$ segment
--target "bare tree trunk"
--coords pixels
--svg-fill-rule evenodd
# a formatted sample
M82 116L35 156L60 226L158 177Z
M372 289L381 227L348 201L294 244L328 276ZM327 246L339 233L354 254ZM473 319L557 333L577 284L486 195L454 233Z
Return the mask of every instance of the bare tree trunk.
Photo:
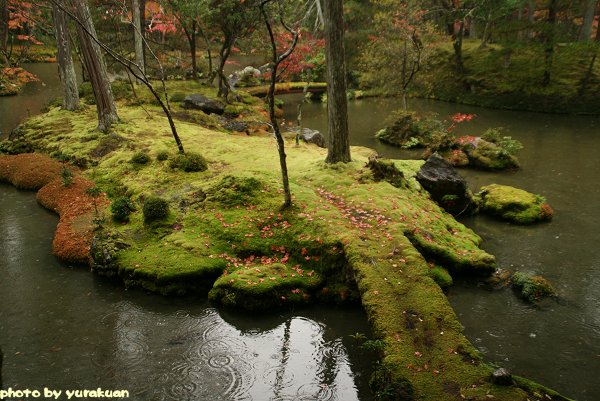
M586 0L584 16L583 23L580 33L579 37L579 41L581 42L592 41L591 35L592 37L593 24L598 0Z
M263 19L268 31L271 45L272 60L271 69L271 75L269 89L267 96L268 100L269 116L277 143L277 145L284 189L284 203L282 208L289 208L292 204L292 199L289 185L289 181L284 141L280 131L280 126L275 114L275 92L277 77L277 73L280 63L290 56L294 50L299 36L299 31L293 31L284 23L282 18L282 23L288 32L292 33L293 37L291 44L287 51L280 55L277 52L277 46L272 27L267 14L265 7L271 0L264 0L260 5L260 9Z
M346 79L344 40L343 0L326 0L324 9L326 48L327 78L327 91L328 99L327 103L328 119L328 154L325 161L328 163L347 162L351 161L349 141L349 136L347 110Z
M460 23L458 32L453 36L453 44L455 59L455 63L457 70L460 74L464 74L465 70L463 59L462 48L464 32L464 28L465 22L463 18Z
M8 35L9 27L8 29L9 19L8 4L8 0L0 0L0 54L6 54L7 47L8 41Z
M527 31L527 35L530 39L533 37L534 33L533 29L533 25L535 22L535 18L534 14L536 9L535 8L535 4L534 0L528 0L528 21L530 26Z
M224 67L229 56L231 52L231 48L233 45L233 38L225 38L222 46L220 52L220 61L217 73L218 77L218 96L222 98L228 103L228 98L231 88L228 80L226 76L224 71Z
M557 0L551 0L549 5L548 12L548 26L547 31L545 35L545 64L543 78L542 83L545 87L550 84L551 76L551 72L553 61L554 49L555 31L555 27L557 15Z
M60 78L62 83L63 93L63 108L71 111L78 110L80 107L77 81L76 76L75 69L71 53L70 40L65 15L63 11L59 9L57 5L53 3L52 7L55 30L55 34L57 46L57 60Z
M97 36L87 2L86 0L68 0L69 4L75 8L75 15L82 25L76 24L80 43L80 47L93 90L96 103L98 118L98 129L104 132L108 131L113 123L118 122L118 117L110 82L105 61L100 48L96 42Z
M144 51L144 47L142 33L143 35L143 29L141 21L140 6L140 0L132 0L132 24L134 39L135 57L136 63L141 73L145 75L146 67L145 69ZM141 83L138 79L137 83L140 84Z
M197 79L198 73L197 65L196 44L196 32L197 22L193 21L192 25L191 30L184 29L184 31L188 40L192 67L192 76L194 80Z
M210 41L209 40L205 33L200 24L198 26L198 30L205 43L208 60L208 68L207 81L210 85L213 82L215 73L214 71L213 64L213 60Z

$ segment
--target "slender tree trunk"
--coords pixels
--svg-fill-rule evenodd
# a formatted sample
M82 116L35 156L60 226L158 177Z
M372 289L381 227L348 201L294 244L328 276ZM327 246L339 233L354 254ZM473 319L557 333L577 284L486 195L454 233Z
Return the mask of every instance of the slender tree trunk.
M534 22L535 24L535 18L534 14L536 9L534 0L528 0L528 17L529 27L527 31L527 35L529 39L533 38L534 33L533 26Z
M292 204L292 200L289 181L284 141L280 131L280 126L275 113L275 91L277 79L277 74L280 63L290 56L294 50L299 36L298 31L292 31L282 20L282 24L289 32L293 34L293 40L288 50L279 56L277 52L277 46L271 24L265 8L270 0L264 0L260 5L260 9L263 19L268 31L270 40L272 60L271 67L271 73L269 89L267 96L268 100L269 116L276 139L280 163L280 167L282 175L282 180L284 188L284 203L282 208L289 208Z
M586 0L584 14L583 24L580 32L579 39L580 42L592 41L592 36L593 24L598 0Z
M134 39L135 56L136 64L139 69L141 74L145 74L146 68L145 69L144 51L144 47L142 33L143 35L143 29L141 21L140 6L140 0L132 0L132 15L133 19L132 23ZM138 79L137 83L140 84L141 83Z
M8 4L8 0L0 0L0 53L5 54L7 49L8 39L8 27L9 19Z
M491 35L490 36L491 22L492 15L490 11L487 17L482 36L481 43L479 47L479 49L483 49L486 47Z
M545 35L545 49L544 53L545 61L545 65L542 83L545 86L549 85L551 80L551 72L553 61L554 50L555 32L555 28L557 13L557 0L551 0L549 5L548 14L548 24L547 31Z
M197 79L198 74L197 67L196 43L196 25L197 25L196 21L193 21L191 31L189 36L188 36L190 48L191 61L192 65L192 75L194 80Z
M110 82L105 61L100 48L96 42L90 36L97 37L88 5L87 0L68 0L69 4L74 7L75 15L82 25L76 24L77 28L80 47L93 90L96 103L98 118L98 129L104 132L108 131L113 123L118 122L118 117Z
M455 56L455 63L457 70L462 75L465 71L462 52L462 48L464 33L464 28L465 22L463 18L460 23L458 32L454 35L453 40L453 45Z
M324 9L326 48L327 78L327 88L328 134L329 138L328 147L328 153L325 161L328 163L351 162L349 139L346 86L346 73L344 40L343 0L326 0Z
M73 111L80 108L78 88L74 64L71 53L70 40L65 16L63 11L59 9L57 5L53 3L52 7L55 30L55 34L57 46L57 60L59 72L63 90L63 108L67 110Z
M212 56L211 45L209 40L205 33L200 24L198 26L198 30L205 43L208 60L208 68L207 81L210 85L213 82L214 78L213 60Z

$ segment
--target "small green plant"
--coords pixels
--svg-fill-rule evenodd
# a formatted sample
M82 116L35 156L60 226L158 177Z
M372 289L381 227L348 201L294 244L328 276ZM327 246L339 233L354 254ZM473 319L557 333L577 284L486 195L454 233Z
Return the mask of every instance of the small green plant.
M102 191L99 187L96 186L86 189L86 194L92 198L92 202L94 207L94 215L93 222L97 227L101 227L104 222L104 218L100 214L98 207L98 198L102 195Z
M142 211L143 212L144 220L147 223L152 221L159 220L164 218L168 216L169 211L169 207L168 202L164 199L157 197L152 196L145 199Z
M114 220L120 222L125 222L129 220L130 214L136 210L134 203L127 197L117 197L113 202L110 207L111 212Z
M132 157L130 161L131 163L139 165L144 165L150 162L150 158L148 154L142 151L137 151Z
M169 166L174 169L178 169L187 172L196 172L203 171L207 170L208 166L206 161L203 156L199 154L191 152L183 154L179 154L170 160Z
M518 141L509 136L502 136L502 128L492 128L485 131L482 135L482 139L495 144L500 147L500 154L504 156L514 156L517 152L523 148L523 145Z
M382 352L385 347L385 341L381 339L378 339L374 340L368 340L364 342L361 346L361 348L362 348L369 351L373 351Z
M63 166L60 173L61 180L62 182L65 187L69 187L72 185L73 181L73 173L70 169L65 166Z
M168 159L169 157L169 152L165 150L158 152L156 159L159 161L164 161Z

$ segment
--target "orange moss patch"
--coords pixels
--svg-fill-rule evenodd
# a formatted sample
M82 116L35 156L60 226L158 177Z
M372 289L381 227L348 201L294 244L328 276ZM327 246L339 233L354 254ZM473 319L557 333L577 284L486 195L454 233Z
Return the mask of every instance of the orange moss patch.
M96 185L92 182L78 176L73 179L73 183L66 188L60 178L56 178L38 191L37 200L43 206L58 213L60 217L53 242L53 252L59 259L79 263L87 263L88 261L94 226L93 222L95 210L94 205L94 199L85 192ZM110 203L103 194L95 200L99 211L103 209Z
M94 203L94 199L86 193L87 189L94 187L95 183L78 176L74 177L72 185L65 187L60 179L61 163L43 155L34 153L0 157L0 181L6 181L22 189L38 189L37 200L43 206L59 214L60 220L56 230L53 242L53 253L59 258L68 262L81 263L87 263L93 235ZM104 193L96 199L96 204L99 211L107 207L110 203Z
M6 181L21 189L27 189L34 190L39 189L57 177L61 170L61 163L41 154L32 153L30 154L22 154L11 156L4 156L0 157L0 181Z

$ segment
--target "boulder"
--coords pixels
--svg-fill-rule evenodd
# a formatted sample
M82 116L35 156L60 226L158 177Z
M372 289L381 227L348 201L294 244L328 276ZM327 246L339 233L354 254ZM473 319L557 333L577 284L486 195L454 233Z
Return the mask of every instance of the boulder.
M315 130L308 128L302 128L300 132L300 139L307 143L311 143L316 145L322 148L326 148L325 140L324 136L317 130ZM294 137L298 132L298 128L296 127L290 130Z
M497 184L493 184L481 188L480 192L477 195L479 199L479 206L481 211L516 224L531 224L536 222L550 220L554 213L552 208L548 205L543 197L528 192L517 188Z
M529 302L537 302L544 298L555 296L556 292L550 282L543 277L538 275L530 275L521 272L517 272L512 275L511 280L513 288L519 293L520 297Z
M416 177L419 182L431 195L434 200L447 211L455 216L472 210L475 206L472 195L468 188L465 180L460 176L449 162L438 154L434 153L426 162L417 173Z
M232 120L228 120L230 121L226 121L223 125L223 128L229 131L239 132L243 132L248 134L249 124L243 121Z
M192 94L185 97L183 104L184 109L189 109L200 110L207 114L216 114L220 115L224 114L226 105L219 100L211 99L203 95L199 94Z
M513 385L513 381L511 373L506 369L504 368L500 368L493 371L491 379L492 383L499 385L508 386Z
M459 149L467 155L469 164L474 167L486 170L502 170L519 168L519 164L518 160L515 156L510 154L498 144L484 139L480 137L466 136L456 138L455 142Z

